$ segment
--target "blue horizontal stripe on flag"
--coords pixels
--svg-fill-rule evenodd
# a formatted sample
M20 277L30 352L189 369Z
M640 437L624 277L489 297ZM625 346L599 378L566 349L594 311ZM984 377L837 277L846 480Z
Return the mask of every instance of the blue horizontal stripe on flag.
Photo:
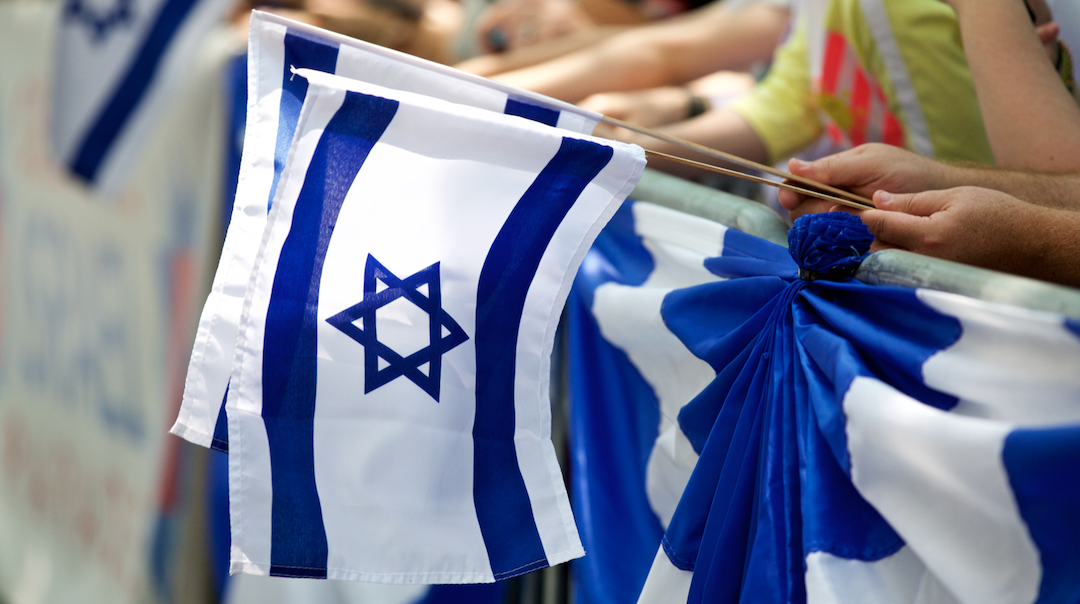
M101 113L83 139L71 161L71 170L89 183L95 180L103 162L138 105L145 96L152 82L158 67L171 42L198 0L167 0L162 7L126 74Z
M345 196L368 155L395 115L398 102L348 91L342 105L326 127L317 146L298 197L289 234L284 243L277 266L266 320L262 370L263 388L262 415L269 444L272 473L271 576L326 578L328 547L319 498L316 488L313 446L313 425L316 395L316 333L319 287L325 254Z
M544 253L559 226L584 189L608 163L613 155L612 148L583 140L564 138L559 149L518 202L496 237L484 262L478 282L475 343L476 365L476 406L474 428L474 497L476 512L495 578L502 579L547 566L546 555L533 517L531 502L518 464L514 440L516 426L514 402L514 390L518 335L526 297Z
M522 117L543 124L554 127L557 125L560 115L559 111L525 102L516 100L512 98L508 98L504 110L504 114Z

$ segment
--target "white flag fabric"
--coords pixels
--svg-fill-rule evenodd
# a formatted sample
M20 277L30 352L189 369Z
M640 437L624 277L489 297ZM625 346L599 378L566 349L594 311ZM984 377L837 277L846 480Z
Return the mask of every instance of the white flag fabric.
M193 54L206 34L222 20L234 0L63 0L53 85L52 140L55 153L71 172L104 195L115 195L123 185L140 149L176 88L182 84Z
M308 84L305 78L293 76L292 69L310 69L497 112L523 117L580 134L590 134L601 116L574 106L413 57L255 10L251 17L248 60L248 101L245 143L232 218L212 288L202 313L188 370L182 408L172 432L196 444L228 450L222 406L234 357L237 328L254 260L291 143Z
M597 336L618 353L586 360L579 374L611 362L638 376L612 388L625 400L650 400L625 392L635 384L650 391L663 416L637 498L648 502L666 530L656 554L640 595L639 602L806 602L812 604L1066 603L1076 601L1080 590L1080 411L1080 321L1060 315L997 304L932 290L867 285L851 279L803 281L798 270L830 244L842 250L851 242L818 228L816 245L792 245L801 266L780 246L664 208L635 202L602 233L583 265L575 295L589 307ZM672 459L694 468L686 483L655 481L652 465ZM626 533L607 535L583 526L590 552L605 550L604 540L627 543ZM622 510L611 526L632 526L630 513ZM589 408L594 402L578 396L576 408ZM609 388L595 386L587 391L600 398Z
M555 330L573 275L597 233L636 183L646 163L641 148L578 135L523 119L301 69L309 84L293 143L269 219L241 323L228 401L233 572L398 583L489 583L583 555L550 436L549 365Z

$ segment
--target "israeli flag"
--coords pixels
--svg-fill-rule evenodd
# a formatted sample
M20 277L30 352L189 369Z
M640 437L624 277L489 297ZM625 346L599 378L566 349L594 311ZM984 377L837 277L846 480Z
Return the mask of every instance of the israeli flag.
M228 450L228 438L222 406L228 387L238 329L245 294L269 210L276 193L308 87L307 79L293 75L293 69L309 69L503 114L519 116L578 134L590 134L602 116L552 99L266 13L253 10L250 23L248 62L248 102L245 141L233 214L211 290L202 313L190 360L181 410L172 432L200 445Z
M104 195L115 196L124 184L141 148L176 89L183 84L192 57L207 33L223 19L234 0L63 0L62 5L53 85L52 144L58 158L76 176Z
M571 330L601 356L592 362L624 375L617 397L636 402L638 452L629 467L597 467L594 473L638 477L620 486L630 503L613 518L599 518L596 492L576 510L595 573L581 575L587 602L630 601L631 594L612 600L597 586L606 568L616 566L613 541L630 553L633 570L621 570L629 583L644 584L638 602L983 603L1065 603L1080 597L1080 397L1080 324L1074 319L928 290L866 285L856 281L803 281L787 250L745 234L649 204L636 203L602 233L582 267L577 295L594 322ZM575 413L613 407L598 384L575 385ZM661 482L649 469L672 460L693 466L687 483ZM649 510L664 529L650 569L640 560L657 527L641 520ZM611 450L613 436L594 421L593 458ZM678 366L688 388L680 391L664 369ZM664 291L663 282L674 277L701 284ZM652 432L646 422L651 396L660 411ZM621 524L632 529L614 536L609 528Z
M574 273L599 230L638 181L645 162L641 148L569 133L536 122L301 69L309 84L286 167L282 173L241 322L227 403L233 572L393 583L489 583L583 555L550 436L549 366L555 331Z

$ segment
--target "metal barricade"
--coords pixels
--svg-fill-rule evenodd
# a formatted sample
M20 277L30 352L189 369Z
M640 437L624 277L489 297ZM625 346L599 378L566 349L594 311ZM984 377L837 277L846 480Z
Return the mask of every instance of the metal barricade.
M1076 289L920 255L900 250L887 250L869 255L855 276L864 283L932 289L1035 310L1051 311L1080 319L1080 289ZM660 205L710 220L786 247L788 226L783 218L762 204L676 177L647 169L629 198ZM563 604L571 600L572 577L563 565L519 577L508 596L508 604ZM569 412L566 340L560 325L552 365L552 439L565 472L569 471L568 446L568 422Z
M855 277L864 283L925 288L959 294L982 300L1008 304L1035 310L1044 310L1080 318L1080 290L1068 287L929 257L900 250L887 250L869 255ZM646 170L638 186L631 194L632 198L657 204L711 220L787 247L787 224L781 217L764 205L662 173Z

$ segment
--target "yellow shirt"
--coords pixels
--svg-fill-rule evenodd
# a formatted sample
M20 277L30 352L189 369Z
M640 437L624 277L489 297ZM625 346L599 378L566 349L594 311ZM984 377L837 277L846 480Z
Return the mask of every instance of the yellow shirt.
M952 10L939 0L816 0L823 3L820 22L814 23L814 10L800 12L793 34L777 52L770 72L754 91L730 105L762 139L773 163L803 150L828 133L836 151L866 142L887 142L947 161L968 161L993 164L993 157L984 128L974 85L962 48L958 23ZM863 6L876 10L877 30L868 21Z

